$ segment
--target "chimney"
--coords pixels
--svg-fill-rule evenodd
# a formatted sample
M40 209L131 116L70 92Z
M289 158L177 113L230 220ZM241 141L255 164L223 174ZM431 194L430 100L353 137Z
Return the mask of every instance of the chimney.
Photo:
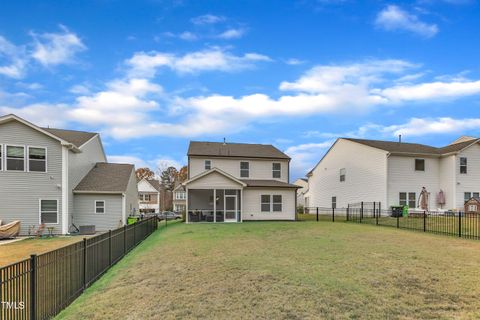
M401 143L402 141L402 135L401 134L398 136L399 140L398 142Z
M224 136L223 141L223 145L226 145L226 138Z

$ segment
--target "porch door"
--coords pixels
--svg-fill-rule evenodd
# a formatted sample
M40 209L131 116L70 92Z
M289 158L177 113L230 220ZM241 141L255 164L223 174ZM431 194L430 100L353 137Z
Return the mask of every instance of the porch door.
M235 195L225 195L225 210L224 215L225 213L224 221L227 222L237 222L237 196Z

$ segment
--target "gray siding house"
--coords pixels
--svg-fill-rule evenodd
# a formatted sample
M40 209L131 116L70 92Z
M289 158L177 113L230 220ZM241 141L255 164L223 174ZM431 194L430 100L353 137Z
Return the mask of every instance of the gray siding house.
M55 234L66 234L73 230L72 226L95 225L97 231L107 231L126 223L127 216L138 209L137 188L133 165L108 163L99 134L88 132L47 128L41 128L15 115L0 116L0 220L6 223L16 220L21 220L21 235L33 234L42 223L47 227L52 227Z

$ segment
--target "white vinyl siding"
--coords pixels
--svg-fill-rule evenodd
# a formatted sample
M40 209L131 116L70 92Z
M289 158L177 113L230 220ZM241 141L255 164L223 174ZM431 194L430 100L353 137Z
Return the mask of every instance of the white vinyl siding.
M243 207L242 212L242 218L244 221L249 220L295 220L295 204L296 194L295 189L279 188L275 189L263 188L245 188L242 193L243 197L242 203ZM281 196L281 210L282 211L274 211L271 207L273 203L272 195ZM262 211L262 195L269 196L270 211ZM280 200L278 196L276 200ZM280 209L279 205L276 209Z
M52 233L57 234L61 233L62 217L62 180L62 147L59 141L17 121L12 121L0 124L0 145L3 145L2 152L2 171L0 171L0 219L5 223L11 222L15 220L21 220L20 235L28 235L29 229L37 230L40 223L40 208L39 199L54 199L58 200L58 224L52 225L54 229ZM34 172L20 171L7 171L5 167L6 161L6 145L29 146L38 146L46 149L47 153L47 157L46 170L48 174ZM23 159L25 170L27 165ZM70 190L69 186L64 186ZM69 151L70 155L74 153Z
M264 159L266 160L258 159L249 159L227 158L219 158L212 159L215 167L225 172L238 179L255 179L272 180L272 162L281 163L281 178L277 179L278 181L288 182L288 160ZM204 164L205 158L197 157L190 157L190 178L197 176L205 171ZM240 162L245 162L249 162L249 178L242 178L240 175Z
M453 208L460 210L464 210L464 192L478 192L480 184L480 144L476 144L469 147L456 156L456 160L455 167L456 178L453 182L456 188L456 203ZM466 173L461 173L460 169L462 164L462 158L466 159L467 170Z
M102 195L102 201L105 201L105 208L109 209L103 214L97 214L93 208L94 204L98 199L98 195L80 194L74 194L74 201L75 213L73 223L78 227L84 225L94 225L96 230L97 231L101 232L115 229L123 225L122 216L122 195L118 194L106 195Z
M54 199L40 199L39 202L39 215L40 213L39 222L41 224L58 224L59 222L59 213L58 200Z
M387 168L387 152L377 149L372 148L344 139L339 139L316 167L313 169L313 174L309 179L309 205L313 207L331 207L331 197L338 196L336 204L338 208L346 208L350 203L365 202L386 202ZM339 178L339 170L343 168L348 172L348 178L345 182L341 182ZM398 195L395 195L396 202Z

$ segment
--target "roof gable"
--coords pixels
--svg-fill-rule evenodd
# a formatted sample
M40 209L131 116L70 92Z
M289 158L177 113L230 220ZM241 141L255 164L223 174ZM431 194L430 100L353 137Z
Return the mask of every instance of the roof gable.
M73 144L78 147L80 147L87 142L97 135L99 134L97 133L80 131L72 130L59 129L49 128L41 128L44 130L60 138Z
M231 175L215 167L211 169L206 171L205 171L186 181L181 185L185 186L202 178L212 174L217 173L234 182L243 186L246 186L246 183L245 183Z
M290 157L272 145L258 144L234 143L204 142L192 141L189 143L188 156L197 156L220 157L236 157L251 158L290 159Z

